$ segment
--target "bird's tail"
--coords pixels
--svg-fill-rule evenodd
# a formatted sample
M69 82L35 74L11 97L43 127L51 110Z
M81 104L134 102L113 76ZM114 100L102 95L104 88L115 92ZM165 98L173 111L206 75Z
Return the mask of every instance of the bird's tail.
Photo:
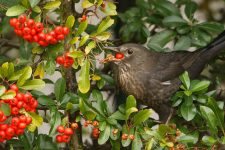
M205 47L200 49L199 52L200 53L198 58L195 60L193 64L188 71L191 73L192 73L191 76L193 78L199 75L203 69L206 63L210 60L216 57L221 51L225 50L225 31L224 31L216 37L212 42Z

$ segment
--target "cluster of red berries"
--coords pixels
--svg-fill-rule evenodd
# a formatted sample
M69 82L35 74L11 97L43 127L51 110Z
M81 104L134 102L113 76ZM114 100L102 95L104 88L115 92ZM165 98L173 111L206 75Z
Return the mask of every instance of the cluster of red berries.
M35 112L37 107L38 103L32 96L31 94L23 94L18 92L18 87L14 84L12 84L9 90L4 92L7 92L12 91L16 92L16 97L12 99L2 100L0 100L0 104L5 103L6 103L10 106L11 112L10 116L6 116L3 112L4 111L0 111L0 142L4 142L5 140L9 140L14 137L20 135L24 133L24 129L32 122L32 118L31 117L20 114L20 109L23 108L27 111Z
M87 126L92 125L93 126L92 133L92 137L97 138L99 137L100 131L98 127L99 126L99 122L97 121L92 121L88 120L84 122L84 127L89 127Z
M57 128L58 133L60 133L60 134L56 136L56 141L59 143L68 143L70 141L71 137L72 136L74 132L74 131L72 130L77 128L78 128L78 124L76 123L75 122L73 126L74 128L72 129L72 127L70 128L65 128L61 125L60 124Z
M50 44L54 44L58 43L58 41L64 40L65 36L69 34L69 28L60 26L55 27L54 30L45 33L44 30L44 26L42 23L36 22L32 19L28 19L25 15L22 15L17 18L11 18L10 20L10 24L14 29L14 31L16 34L24 39L29 42L35 42L42 46L47 46Z
M133 141L135 138L136 137L132 134L129 135L125 133L123 133L121 137L122 140L127 140L128 138Z
M56 62L60 65L62 65L66 68L68 68L72 66L74 62L74 59L73 58L69 56L69 52L65 53L63 56L59 56L56 58Z

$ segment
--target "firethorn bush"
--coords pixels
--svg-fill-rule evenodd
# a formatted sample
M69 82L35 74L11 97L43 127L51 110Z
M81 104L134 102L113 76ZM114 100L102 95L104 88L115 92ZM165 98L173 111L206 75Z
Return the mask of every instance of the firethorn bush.
M225 142L224 119L224 102L217 99L215 89L216 85L223 81L221 76L215 77L219 80L215 83L209 79L190 80L187 71L179 77L182 82L180 90L171 97L171 104L175 111L171 116L170 120L165 124L157 120L152 109L144 106L139 107L134 96L130 95L125 96L117 90L109 61L124 59L124 53L114 53L106 48L114 46L113 29L119 19L123 23L119 31L122 41L128 42L133 41L139 43L144 43L153 50L163 52L171 52L171 48L165 47L169 42L173 42L173 50L188 50L188 48L199 48L206 45L224 29L223 24L216 22L200 22L194 16L198 6L195 2L178 0L174 3L166 0L136 0L136 6L118 14L116 3L110 0L42 0L6 0L0 2L0 32L1 36L0 43L1 47L0 52L0 133L1 149L49 150L64 149L130 149L134 150L145 149L168 149L172 150L193 149L213 149L220 148ZM224 60L223 53L216 60ZM210 72L218 72L216 69ZM216 61L210 64L215 65Z

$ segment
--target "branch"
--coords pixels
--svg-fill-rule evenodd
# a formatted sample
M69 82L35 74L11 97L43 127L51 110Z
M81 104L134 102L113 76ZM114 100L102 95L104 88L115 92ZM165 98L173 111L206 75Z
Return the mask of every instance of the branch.
M0 45L1 47L5 46L14 48L19 49L20 48L19 44L11 42L10 40L6 39L0 39Z

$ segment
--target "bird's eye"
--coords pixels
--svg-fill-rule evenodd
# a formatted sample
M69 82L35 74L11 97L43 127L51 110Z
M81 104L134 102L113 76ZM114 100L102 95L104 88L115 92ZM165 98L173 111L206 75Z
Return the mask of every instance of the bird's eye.
M127 52L130 56L133 52L133 50L132 49L128 49Z

